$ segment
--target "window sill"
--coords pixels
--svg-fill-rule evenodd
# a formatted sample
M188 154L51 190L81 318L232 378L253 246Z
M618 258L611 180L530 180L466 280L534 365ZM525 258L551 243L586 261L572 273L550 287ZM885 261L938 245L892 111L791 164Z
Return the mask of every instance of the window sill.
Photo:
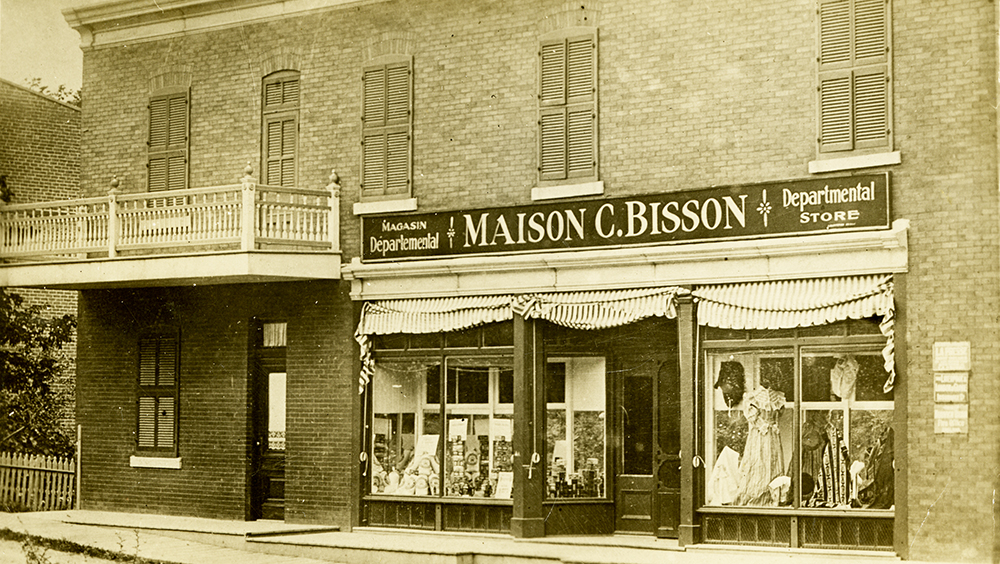
M130 458L130 467L137 468L177 469L181 469L181 457L170 458L164 457L138 456L132 455Z
M353 205L353 215L362 215L383 213L413 211L417 210L417 198L402 199L386 200L363 202L358 202Z
M811 174L857 169L899 164L901 163L901 156L899 151L873 154L811 161L808 164L808 169Z
M603 195L604 191L603 181L598 181L579 184L538 187L532 189L532 201L599 195Z

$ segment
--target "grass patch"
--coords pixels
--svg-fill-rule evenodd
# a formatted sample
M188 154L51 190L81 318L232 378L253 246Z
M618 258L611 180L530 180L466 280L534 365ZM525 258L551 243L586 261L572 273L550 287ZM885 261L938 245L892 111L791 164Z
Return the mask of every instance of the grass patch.
M170 562L153 559L142 558L134 554L129 554L97 548L61 539L51 539L14 531L6 528L0 528L0 539L21 543L28 563L46 564L50 561L45 557L45 552L49 550L73 554L78 554L107 561L131 564L171 564Z

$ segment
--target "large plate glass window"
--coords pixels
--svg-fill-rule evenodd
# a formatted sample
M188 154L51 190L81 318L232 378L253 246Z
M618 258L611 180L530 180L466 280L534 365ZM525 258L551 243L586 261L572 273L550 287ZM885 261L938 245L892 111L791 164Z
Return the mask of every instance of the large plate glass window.
M513 362L510 354L447 354L441 345L483 350L493 346L509 346L509 323L474 330L430 335L391 336L380 339L381 346L409 351L399 356L377 358L370 388L372 394L371 437L371 493L375 495L502 499L511 499L513 480Z
M880 348L872 346L804 346L748 350L709 350L706 354L705 396L706 400L706 473L705 502L711 506L803 507L840 509L890 509L893 503L892 442L893 394L882 389L887 377Z

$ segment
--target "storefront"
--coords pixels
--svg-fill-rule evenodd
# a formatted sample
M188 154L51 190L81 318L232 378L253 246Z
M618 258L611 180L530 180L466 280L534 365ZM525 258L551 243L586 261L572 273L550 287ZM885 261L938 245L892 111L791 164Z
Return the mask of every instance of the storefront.
M894 525L893 429L898 435L902 408L893 392L896 307L893 289L906 270L906 222L890 223L887 173L512 208L364 218L362 258L344 269L359 304L363 430L361 523L370 526L505 533L523 537L624 532L679 538L682 544L708 542L892 550Z

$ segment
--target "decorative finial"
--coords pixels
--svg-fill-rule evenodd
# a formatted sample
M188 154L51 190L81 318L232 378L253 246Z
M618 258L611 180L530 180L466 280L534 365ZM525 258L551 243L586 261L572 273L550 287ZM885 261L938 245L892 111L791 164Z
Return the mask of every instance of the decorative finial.
M112 188L113 189L117 189L119 186L120 182L116 175L113 175L113 177L111 180L110 184Z
M247 161L247 164L243 171L245 176L252 176L254 170L250 161Z
M339 197L341 187L340 182L340 178L335 169L332 169L329 178L330 182L327 186L327 190L329 190L334 197Z

